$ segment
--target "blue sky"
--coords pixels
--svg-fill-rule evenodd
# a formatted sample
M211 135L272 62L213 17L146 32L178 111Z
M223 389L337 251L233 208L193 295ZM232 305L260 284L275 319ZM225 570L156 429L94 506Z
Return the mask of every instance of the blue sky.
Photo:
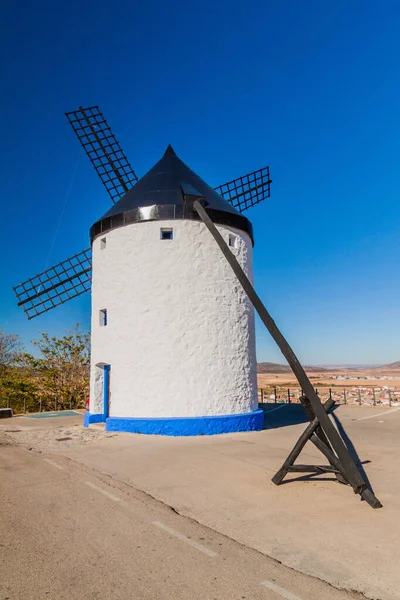
M298 355L306 363L378 363L400 360L399 196L400 94L400 4L396 1L261 1L233 2L213 0L164 2L160 0L53 2L23 0L3 5L0 29L2 92L0 96L2 213L1 326L28 342L44 330L58 335L78 322L89 329L90 298L88 294L29 322L16 304L12 286L88 246L88 228L109 208L110 202L87 158L83 157L63 112L87 105L100 105L139 176L148 171L170 142L183 160L214 186L270 163L273 182L271 199L247 212L255 228L254 264L256 289ZM284 362L266 331L257 324L258 359ZM67 203L63 207L77 160L78 168Z

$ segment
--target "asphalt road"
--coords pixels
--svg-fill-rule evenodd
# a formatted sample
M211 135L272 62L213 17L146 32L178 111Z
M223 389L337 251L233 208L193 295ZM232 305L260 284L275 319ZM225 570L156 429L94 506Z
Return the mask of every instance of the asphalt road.
M0 600L118 599L141 600L159 599L190 600L258 600L336 600L353 598L352 594L336 590L323 582L296 572L263 555L178 514L150 496L114 479L64 457L33 452L16 445L0 431Z

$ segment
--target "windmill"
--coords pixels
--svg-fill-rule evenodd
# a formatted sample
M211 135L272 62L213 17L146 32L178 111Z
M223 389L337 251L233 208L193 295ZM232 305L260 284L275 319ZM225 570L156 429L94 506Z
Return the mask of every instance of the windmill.
M279 485L288 472L333 473L340 482L348 484L374 508L382 506L367 485L343 441L327 415L335 402L323 405L295 354L277 327L252 286L252 258L253 234L251 222L243 213L249 208L269 197L271 180L268 166L213 189L177 157L170 145L160 160L139 180L99 109L95 106L67 113L67 118L114 204L90 229L91 247L16 286L15 293L28 318L33 318L92 289L91 366L90 412L85 413L85 425L105 421L107 430L173 435L194 435L262 429L264 416L257 399L254 308L287 360L304 391L301 402L311 422L272 481ZM307 440L311 440L327 459L330 465L294 465Z
M138 178L110 127L97 106L93 106L66 113L69 123L103 184L113 204L117 202L136 184ZM89 247L21 283L13 288L18 300L18 306L22 306L29 320L91 290L92 253ZM270 197L270 183L269 166L257 170L214 188L233 208L242 213L252 206Z
M90 290L92 294L90 413L86 417L86 422L107 421L107 427L147 432L204 433L263 427L263 413L258 409L257 392L254 318L253 309L244 292L239 287L193 207L194 200L202 197L208 213L219 227L250 276L253 239L252 225L243 212L270 196L270 175L268 166L228 182L213 189L180 160L170 145L157 164L139 180L114 134L97 105L66 113L69 123L102 182L112 202L111 208L90 228L91 247L86 249L14 287L19 302L30 320ZM210 261L216 266L210 277Z

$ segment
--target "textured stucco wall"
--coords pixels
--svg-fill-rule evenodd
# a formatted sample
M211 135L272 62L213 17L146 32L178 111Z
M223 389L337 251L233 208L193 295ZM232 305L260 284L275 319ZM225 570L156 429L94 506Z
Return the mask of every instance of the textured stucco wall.
M103 412L101 369L96 364L111 364L111 391L110 416L151 417L174 417L234 414L254 411L257 407L257 395L254 314L251 305L211 235L202 223L194 221L173 220L137 223L113 230L93 242L91 409L93 413ZM252 278L252 249L249 237L240 231L218 226L225 239L231 234L237 236L234 252L248 275ZM173 227L174 240L160 240L160 227ZM108 326L99 326L99 310L107 308ZM101 238L106 238L106 247L101 249Z

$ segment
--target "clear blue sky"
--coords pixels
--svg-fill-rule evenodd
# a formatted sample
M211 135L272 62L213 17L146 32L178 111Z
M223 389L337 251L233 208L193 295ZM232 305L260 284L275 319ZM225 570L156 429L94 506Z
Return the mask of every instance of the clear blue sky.
M59 334L78 321L89 329L90 298L88 294L29 322L16 304L12 286L88 246L88 229L111 205L87 158L83 156L63 215L62 208L80 150L63 112L98 103L108 119L139 176L147 172L170 142L182 159L214 186L270 163L273 181L271 200L247 212L255 228L254 266L257 290L298 355L306 363L373 363L400 360L399 188L400 112L400 4L396 1L287 1L149 0L79 1L60 2L25 0L3 4L1 24L1 196L2 214L1 327L20 335L27 343L42 331ZM258 360L284 361L266 332L258 323ZM51 252L52 241L59 222L58 236Z

